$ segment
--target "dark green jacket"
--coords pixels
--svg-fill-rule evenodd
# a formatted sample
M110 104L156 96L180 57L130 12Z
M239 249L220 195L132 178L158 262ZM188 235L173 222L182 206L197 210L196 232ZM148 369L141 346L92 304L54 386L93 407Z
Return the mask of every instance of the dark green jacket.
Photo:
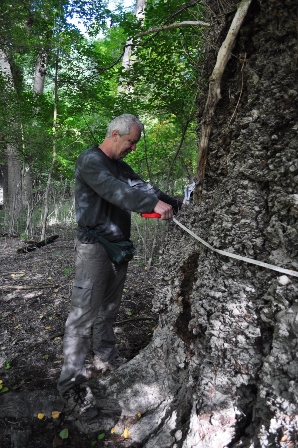
M82 152L78 158L75 169L75 197L76 219L78 226L77 237L82 242L94 243L96 240L87 233L89 228L95 229L101 235L110 241L121 241L130 239L131 211L138 212L152 212L159 199L173 206L175 213L181 206L181 202L163 193L140 178L124 160L115 160L108 157L96 145Z

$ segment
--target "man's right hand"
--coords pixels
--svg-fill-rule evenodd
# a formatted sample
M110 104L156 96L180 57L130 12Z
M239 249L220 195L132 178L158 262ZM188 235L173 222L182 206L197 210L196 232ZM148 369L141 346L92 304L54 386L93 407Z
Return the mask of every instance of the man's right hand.
M154 212L159 213L161 216L160 220L161 219L165 219L163 220L171 219L173 216L173 211L172 206L160 200L159 200L154 209Z

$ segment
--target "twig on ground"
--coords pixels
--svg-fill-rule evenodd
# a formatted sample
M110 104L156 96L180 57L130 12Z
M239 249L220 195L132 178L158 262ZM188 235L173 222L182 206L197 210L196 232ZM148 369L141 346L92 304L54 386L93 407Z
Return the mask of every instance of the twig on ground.
M9 289L22 290L41 289L48 288L56 288L59 286L55 284L49 284L47 285L31 285L33 286L27 285L8 285L0 286L0 290L5 290Z
M129 319L120 321L116 321L115 324L116 325L120 325L126 323L139 321L137 320L149 320L154 321L157 319L155 318L139 317L137 318Z

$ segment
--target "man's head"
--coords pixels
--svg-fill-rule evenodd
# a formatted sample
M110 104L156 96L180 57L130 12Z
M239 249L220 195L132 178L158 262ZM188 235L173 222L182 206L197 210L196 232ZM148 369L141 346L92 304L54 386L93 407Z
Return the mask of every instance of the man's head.
M115 159L122 159L128 154L132 151L136 149L136 145L140 138L144 127L140 120L134 116L130 114L124 114L117 117L108 124L106 136L104 142L99 146L110 158Z
M131 114L124 114L119 116L114 119L108 124L107 129L106 137L110 137L111 136L113 131L116 129L121 137L130 133L130 129L133 123L135 123L138 127L140 131L140 133L144 130L144 126L143 125L138 118Z

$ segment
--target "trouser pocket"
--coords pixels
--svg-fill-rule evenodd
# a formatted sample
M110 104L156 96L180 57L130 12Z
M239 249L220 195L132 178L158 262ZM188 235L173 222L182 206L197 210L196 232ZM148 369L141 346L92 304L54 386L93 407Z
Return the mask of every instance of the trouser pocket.
M71 302L73 307L82 308L88 311L91 307L91 295L93 286L93 282L90 280L75 280L73 284L72 298L72 302Z

